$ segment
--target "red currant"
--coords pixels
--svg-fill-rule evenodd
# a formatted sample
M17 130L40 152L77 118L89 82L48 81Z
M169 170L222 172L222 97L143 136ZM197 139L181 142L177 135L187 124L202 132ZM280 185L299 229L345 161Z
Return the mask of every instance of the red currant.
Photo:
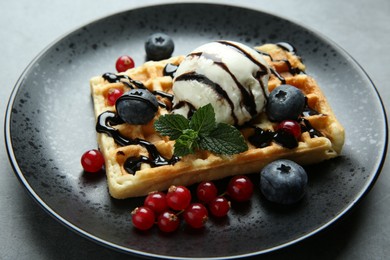
M210 202L212 200L217 197L217 189L214 183L212 182L201 182L197 187L196 194L197 192L197 197L201 202L206 203Z
M228 185L227 192L227 193L230 197L236 201L241 202L246 201L250 199L253 193L253 184L252 182L248 177L244 176L234 176L230 181Z
M185 220L187 224L194 228L199 228L203 227L206 222L208 218L208 212L206 208L203 204L199 203L192 203L194 204L190 204L188 208L187 207L183 213L184 220Z
M114 88L110 88L107 94L107 101L108 105L112 106L115 105L116 100L123 95L124 91L122 89Z
M102 154L99 150L93 149L84 153L81 158L81 162L83 169L87 172L93 172L91 173L97 172L101 170L104 164L104 158Z
M180 224L180 220L177 215L170 211L165 211L159 215L157 222L157 224L160 230L164 232L172 232L176 230L179 226Z
M155 214L151 209L147 207L142 206L136 208L131 212L133 225L138 229L143 230L147 230L151 228L154 224L155 220Z
M129 69L134 68L135 64L133 60L130 56L126 55L123 55L118 58L116 62L116 70L119 72L123 72Z
M298 122L297 122L293 120L284 120L286 121L282 121L278 126L277 129L282 129L287 132L291 134L297 139L301 136L301 128Z
M154 191L156 192L152 192L145 198L144 205L145 206L146 206L153 210L157 214L162 212L167 209L168 209L167 201L166 200L166 195L164 194L166 193Z
M191 193L186 187L182 186L174 186L172 185L168 190L168 192L166 196L167 203L170 208L174 210L182 210L184 209L190 204L191 200Z
M225 217L230 209L230 202L224 197L216 197L216 198L211 201L210 200L209 207L210 213L214 216L219 217Z

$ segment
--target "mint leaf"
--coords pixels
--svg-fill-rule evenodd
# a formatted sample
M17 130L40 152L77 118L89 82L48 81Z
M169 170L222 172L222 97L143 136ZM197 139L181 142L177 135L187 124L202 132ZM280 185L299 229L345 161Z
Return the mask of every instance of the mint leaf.
M223 123L219 123L215 129L211 131L208 135L201 136L199 145L201 149L208 150L213 152L217 154L230 155L240 153L246 151L248 147L243 136L240 131L233 126Z
M195 112L190 121L181 115L175 114L169 114L161 116L154 124L155 129L162 135L169 136L171 140L175 140L174 153L178 156L183 156L194 153L198 149L208 150L217 154L230 155L246 151L248 147L240 131L233 126L222 123L216 123L214 110L211 104L201 107Z
M191 129L187 129L185 130L184 130L182 135L176 140L174 147L174 153L178 156L183 156L185 155L194 153L195 151L198 147L198 133L195 131Z
M190 121L183 116L182 115L174 114L169 114L161 116L154 123L155 128L160 134L165 136L169 136L171 140L175 140L177 139L182 135L183 131L189 128L189 123Z
M199 108L193 115L189 124L190 128L198 132L200 136L201 135L204 135L208 133L213 130L216 126L215 117L215 113L213 108L211 104L207 105Z
M188 147L186 143L183 143L178 140L180 139L177 139L175 144L174 147L174 154L177 156L184 156L189 154L193 154L195 152L189 147Z

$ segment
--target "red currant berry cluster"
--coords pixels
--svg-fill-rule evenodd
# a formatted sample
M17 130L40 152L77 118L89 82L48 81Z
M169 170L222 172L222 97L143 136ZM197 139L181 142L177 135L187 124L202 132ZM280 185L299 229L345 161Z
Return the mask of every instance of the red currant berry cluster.
M227 200L223 195L219 196L218 197L218 192L217 188L213 182L207 182L209 181L205 182L201 182L197 187L196 193L199 200L200 201L205 205L207 205L209 210L211 214L212 215L216 217L222 217L227 215L229 210L230 210L230 201Z
M179 215L182 214L185 221L188 225L194 228L199 228L203 227L208 218L208 213L203 204L197 203L191 203L192 197L190 190L183 186L171 186L166 193L155 191L157 192L152 192L145 198L144 205L133 210L132 213L132 222L135 227L141 230L146 230L151 228L156 223L160 230L166 232L173 232L179 227L180 223Z
M223 217L227 215L230 209L230 201L224 196L225 194L233 200L240 202L246 201L250 199L253 193L253 183L247 176L236 176L231 179L225 193L219 196L217 188L213 182L202 182L197 186L196 195L199 202L192 203L192 195L189 189L183 186L171 186L166 193L156 191L151 193L146 197L142 206L138 207L132 211L132 221L135 228L142 230L146 230L152 228L155 223L162 232L172 232L178 229L181 221L180 218L181 215L186 224L193 228L203 228L210 214L215 217Z

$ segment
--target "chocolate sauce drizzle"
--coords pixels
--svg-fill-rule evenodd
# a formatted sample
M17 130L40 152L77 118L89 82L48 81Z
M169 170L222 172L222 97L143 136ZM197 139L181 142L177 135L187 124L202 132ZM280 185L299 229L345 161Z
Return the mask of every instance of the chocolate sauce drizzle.
M254 134L248 137L248 141L256 147L259 148L263 148L269 146L273 140L274 132L270 130L265 130L261 128L253 126L249 126L253 128L254 128Z
M290 62L286 59L278 60L274 60L272 56L270 54L257 50L255 50L259 53L270 58L271 61L276 62L283 62L287 65L289 72L293 75L295 75L304 72L298 68L292 66ZM296 54L296 48L292 45L289 43L284 42L280 42L275 44L277 45L277 46L293 54ZM275 76L280 80L282 84L286 84L286 82L285 78L280 75L277 71L271 68L270 69L271 73Z
M282 129L279 129L275 131L268 130L264 130L258 127L251 125L247 124L246 127L254 128L254 134L248 137L248 141L256 147L259 148L263 148L270 145L272 141L274 141L282 146L287 148L292 149L298 146L298 142L293 135L289 133ZM306 97L306 103L300 118L299 117L298 121L301 127L301 132L308 132L311 138L314 138L324 136L320 132L313 127L308 119L303 118L307 116L319 115L320 113L313 109L308 106Z
M142 82L135 80L131 79L129 76L125 75L118 75L113 73L107 72L102 75L103 78L110 83L115 83L120 82L124 84L128 87L132 89L134 89L134 85L136 88L147 89ZM127 81L123 81L123 79L125 80Z
M276 43L277 46L293 54L296 54L296 50L297 51L295 47L295 45L294 47L291 43L283 42L280 42Z
M202 56L213 61L213 63L221 68L228 73L233 80L240 91L243 99L243 105L246 109L251 115L252 117L256 115L257 114L256 107L255 99L252 92L248 92L244 86L238 81L236 77L230 70L225 63L222 62L220 58L216 57L215 55L211 55L207 53L203 53L202 52L198 53L193 53L189 55L194 56ZM262 71L259 71L257 76L256 74L256 78L259 78L262 74L263 76ZM236 116L232 114L233 118ZM229 104L231 104L232 105L233 104L229 102ZM233 111L234 107L232 107Z
M179 66L171 63L169 63L164 67L163 74L165 76L169 76L173 78L175 77L175 74L177 70L178 67Z
M177 83L177 81L187 81L194 80L198 82L200 82L212 88L218 96L226 100L229 104L231 108L233 120L234 120L235 124L237 124L238 120L236 116L233 111L234 111L234 105L227 93L220 85L211 80L207 77L205 75L199 74L195 72L188 72L190 73L186 73L182 74L175 79Z
M316 115L317 115L321 114L317 111L309 107L307 103L307 97L305 97L305 106L302 113L302 116L305 117Z
M154 167L172 164L175 164L179 159L176 155L169 159L164 158L153 144L143 139L135 138L137 139L130 139L121 135L118 130L112 127L112 126L124 123L124 122L115 112L106 111L99 115L96 126L96 131L100 133L104 133L112 137L117 144L122 146L133 145L141 145L148 151L149 157L142 155L138 157L131 157L127 158L124 164L124 169L131 174L133 174L140 169L142 163L147 163ZM115 83L119 82L132 89L136 88L143 89L147 89L143 83L132 78L126 75L119 75L112 73L105 73L102 77L110 83ZM163 98L167 98L172 104L173 95L165 92L156 90L151 93L157 95ZM159 106L167 109L169 107L163 102L158 99Z
M190 119L197 109L190 103L185 101L181 101L174 106L173 109L179 109L185 106L186 106L190 109L189 110L187 114L187 118ZM169 63L164 67L163 74L165 76L169 76L173 78L175 77L176 72L179 66L171 63Z
M293 135L282 129L278 129L277 131L265 130L261 128L254 126L250 126L255 129L254 130L254 134L248 137L248 141L256 147L259 148L263 148L269 146L271 143L273 141L283 146L284 147L291 149L296 148L298 145L298 141Z
M303 124L301 124L301 131L304 132L306 131L309 132L310 137L313 138L319 137L323 136L322 133L321 133L317 130L310 124L309 120L308 120L304 118L301 119Z
M225 71L232 79L235 83L237 87L240 91L242 98L242 104L252 117L257 114L257 107L255 102L255 98L251 90L247 90L238 80L235 75L231 72L227 65L217 56L209 53L201 52L192 53L187 56L191 56L198 57L202 56L207 59L212 60L214 64L218 66ZM175 82L182 81L197 81L202 83L208 86L222 99L226 100L230 107L231 111L231 115L236 126L238 122L238 119L234 112L235 109L233 101L230 98L227 92L218 84L214 82L204 75L201 75L195 72L189 72L181 75L175 78ZM255 76L259 83L263 92L263 93L266 98L266 87L264 83L261 79L264 76L268 74L268 67L260 62L249 53L247 52L239 46L231 42L225 41L217 41L217 43L230 47L244 56L260 68ZM168 64L163 71L169 75L173 75L173 69L171 66L167 68ZM186 102L179 105L190 104ZM174 109L178 108L176 105Z
M184 106L188 106L189 108L189 110L187 114L187 118L190 119L191 119L193 115L196 111L197 109L190 103L185 101L181 101L175 105L174 108L175 109L179 109Z
M126 161L124 166L125 170L132 174L139 170L141 163L147 163L154 167L166 165L174 164L179 161L178 157L174 155L169 159L164 158L157 149L155 145L145 140L137 138L135 139L130 139L125 137L120 134L118 130L113 127L112 126L124 123L122 119L115 113L110 111L106 111L99 115L96 126L96 131L100 133L104 133L113 138L117 144L122 146L133 145L140 145L144 147L149 153L149 157L144 156L136 157L129 157Z
M102 75L102 77L107 81L110 83L118 83L118 82L122 83L131 89L138 88L143 89L147 89L143 83L139 81L133 79L126 75L119 75L112 73L108 72ZM162 91L156 90L152 92L152 94L157 95L161 97L166 98L172 103L173 99L173 95ZM160 107L167 109L169 108L165 103L159 100L158 99L158 103Z
M267 130L254 126L249 126L254 128L254 134L248 137L248 141L256 147L259 148L263 148L269 146L271 143L273 141L284 147L291 149L298 147L298 141L293 135L282 129L279 129L275 131ZM300 120L301 132L308 132L311 138L319 137L323 136L321 133L314 128L313 128L308 119L302 118Z
M231 42L225 41L216 41L219 42L221 44L227 45L227 46L231 47L237 51L241 53L249 59L259 67L260 67L263 72L266 73L263 75L267 74L268 71L267 66L258 61L257 59L253 57L239 46Z
M257 79L261 85L264 96L267 96L266 93L265 89L268 88L266 87L261 79L261 77L267 75L268 73L268 67L260 62L255 58L253 57L239 46L231 42L225 41L216 41L219 42L221 44L223 44L231 47L237 51L241 53L245 56L260 68L260 69L257 73Z

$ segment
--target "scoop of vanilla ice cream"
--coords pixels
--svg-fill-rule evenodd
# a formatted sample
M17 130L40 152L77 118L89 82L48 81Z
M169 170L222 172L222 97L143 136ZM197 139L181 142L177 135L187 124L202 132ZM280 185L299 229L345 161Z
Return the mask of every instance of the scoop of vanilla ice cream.
M199 108L210 103L213 107L216 115L216 121L231 124L241 125L250 120L261 112L262 112L267 102L268 90L267 86L270 72L268 65L261 55L253 49L240 43L229 41L218 41L205 44L197 48L188 55L186 57L179 66L176 72L173 85L174 98L173 103L173 113L180 114L189 117L193 111Z

